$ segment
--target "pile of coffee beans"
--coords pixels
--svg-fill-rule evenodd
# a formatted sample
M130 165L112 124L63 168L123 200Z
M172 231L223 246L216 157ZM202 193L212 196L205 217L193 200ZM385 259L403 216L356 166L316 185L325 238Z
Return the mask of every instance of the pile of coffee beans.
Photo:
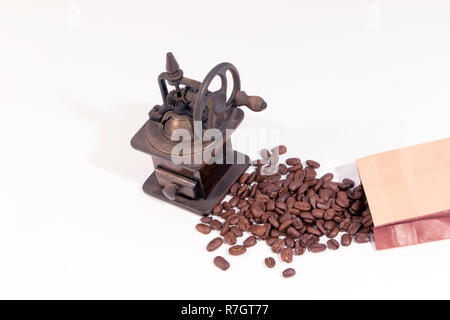
M302 255L306 252L319 253L328 250L336 250L343 246L349 246L352 242L361 243L370 242L373 236L373 225L371 216L362 186L356 186L352 180L346 179L340 182L333 181L333 173L327 173L319 177L316 170L321 166L318 162L311 160L302 163L301 158L287 158L284 163L278 164L279 156L287 152L286 146L279 146L270 150L265 149L261 151L262 158L253 162L254 172L244 173L237 182L232 185L229 191L231 199L216 205L210 216L204 217L196 227L199 232L207 235L213 230L218 231L220 236L212 239L206 249L211 252L217 249L224 243L230 245L229 255L242 255L259 240L265 241L273 253L279 254L282 262L291 263L294 256ZM214 259L214 264L222 270L228 270L229 264L223 257L219 256ZM295 275L295 269L289 268L282 272L283 277L291 277ZM271 268L275 267L275 259L269 257L264 260L267 267ZM237 244L239 238L245 234L250 234L241 244ZM335 239L343 231L340 242Z

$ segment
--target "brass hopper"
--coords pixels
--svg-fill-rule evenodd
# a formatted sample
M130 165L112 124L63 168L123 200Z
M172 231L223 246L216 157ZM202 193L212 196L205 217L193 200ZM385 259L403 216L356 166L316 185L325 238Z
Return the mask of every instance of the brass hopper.
M235 130L244 118L244 112L238 107L244 105L254 111L260 111L266 108L265 100L257 96L247 96L245 92L240 90L240 76L235 66L229 63L220 63L210 71L202 82L185 77L172 53L166 53L166 72L161 73L158 78L163 104L154 106L149 113L149 118L131 140L132 147L151 155L155 170L143 185L143 192L201 215L210 213L213 207L225 197L230 187L248 167L250 162L249 157L233 150L228 129ZM208 91L210 85L215 77L220 77L221 87L216 91ZM233 83L231 93L227 100L227 70L231 74ZM213 139L207 134L211 132L215 133ZM172 86L174 90L168 91L168 85ZM180 132L185 133L180 141ZM223 150L217 154L216 150Z

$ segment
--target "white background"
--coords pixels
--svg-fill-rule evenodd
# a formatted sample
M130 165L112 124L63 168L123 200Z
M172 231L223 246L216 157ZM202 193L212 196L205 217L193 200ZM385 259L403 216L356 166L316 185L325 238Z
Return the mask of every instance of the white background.
M203 235L195 230L197 216L147 196L141 190L141 185L153 170L150 157L131 148L128 141L144 122L151 107L161 102L156 79L164 69L166 51L174 52L186 76L200 80L219 62L228 61L236 65L241 74L242 88L250 94L260 94L268 103L268 108L259 114L246 111L246 118L235 136L246 130L262 128L277 130L292 155L322 162L322 173L331 170L342 176L357 174L352 165L356 158L382 151L450 136L450 3L446 1L369 1L365 0L315 1L68 1L4 1L0 5L0 263L0 298L184 298L188 299L237 298L253 299L348 298L450 298L450 240L378 252L370 244L356 245L336 251L295 257L291 266L297 270L296 278L282 279L281 272L286 266L279 261L275 270L264 268L263 259L272 253L262 242L243 256L229 258L224 245L218 252L207 253L204 246L217 234ZM211 261L219 252L229 259L232 267L223 273Z

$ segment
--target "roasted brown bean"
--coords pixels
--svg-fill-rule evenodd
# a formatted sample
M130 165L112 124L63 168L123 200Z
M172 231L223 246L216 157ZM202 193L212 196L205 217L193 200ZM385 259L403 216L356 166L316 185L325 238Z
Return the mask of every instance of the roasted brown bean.
M230 265L223 257L219 256L218 256L214 258L214 262L215 266L216 266L220 269L224 271L228 269L230 266Z
M352 236L348 234L344 234L343 236L342 234L341 240L341 244L344 246L349 246L352 242Z
M310 252L317 253L325 251L327 247L325 244L317 243L310 245L309 248Z
M312 160L308 160L307 159L306 164L309 166L315 169L319 168L320 166L321 165L317 162Z
M256 245L257 241L257 240L255 236L249 236L243 243L244 246L248 248L248 247L252 247L252 246Z
M331 239L327 241L327 245L330 250L337 250L340 246L338 241L334 239Z
M293 259L293 250L290 248L282 248L281 251L280 256L281 254L281 260L287 263L291 263Z
M211 231L211 227L205 224L198 224L197 223L196 228L200 233L206 234L209 234Z
M244 254L246 251L246 247L242 245L236 245L229 248L229 254L235 256Z
M215 250L220 247L223 243L224 242L222 238L220 237L216 237L208 243L207 247L207 251L209 251L210 252Z
M276 264L276 263L275 259L271 257L266 257L264 261L266 266L269 268L273 268Z
M355 242L358 243L366 243L371 241L370 237L368 233L358 233L355 237Z
M283 277L286 278L292 277L294 276L296 272L295 273L295 269L291 268L289 268L285 269L282 273Z

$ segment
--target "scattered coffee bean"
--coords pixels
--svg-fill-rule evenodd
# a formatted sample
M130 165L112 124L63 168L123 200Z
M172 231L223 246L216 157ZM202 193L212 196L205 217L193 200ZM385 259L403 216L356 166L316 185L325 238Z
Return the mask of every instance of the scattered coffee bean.
M227 232L224 236L224 239L227 244L231 245L235 245L237 241L236 236L230 231L231 232Z
M338 241L334 239L331 239L327 241L327 247L331 250L337 250L340 246L339 242Z
M229 254L235 256L244 254L246 251L246 247L242 245L236 245L229 248Z
M212 221L212 217L208 216L210 217L205 217L201 218L200 222L201 221L203 223L208 224Z
M218 220L212 220L210 224L211 229L214 230L221 230L222 226L222 223Z
M290 248L283 248L281 251L281 260L288 263L292 262L293 258L293 250Z
M213 263L214 261L215 266L216 266L220 269L224 271L227 270L230 266L230 265L227 260L220 256L216 256L218 257L215 257Z
M291 268L289 268L285 269L282 273L282 274L284 278L288 278L294 276L296 272L295 273L295 269Z
M216 237L208 243L207 247L207 251L211 252L219 248L223 243L224 242L222 238L220 237Z
M313 168L316 169L320 167L320 164L318 162L311 160L307 160L306 163L308 166Z
M309 248L310 252L317 253L319 253L325 251L327 247L325 244L317 243L310 245Z
M276 264L276 263L275 259L271 257L266 257L264 261L267 267L269 268L273 268Z
M280 253L285 244L284 240L277 238L276 238L273 243L272 247L272 251L275 253Z
M298 158L290 158L285 161L286 163L287 164L291 166L295 166L301 164L301 160Z
M200 232L204 234L209 234L211 230L211 227L205 224L197 224L196 227L196 229Z
M355 242L358 243L366 243L371 241L370 236L368 233L360 233L355 236Z
M348 234L344 234L343 236L342 234L341 240L341 244L344 246L349 246L352 242L352 236Z
M243 233L241 229L236 226L232 226L231 228L231 232L233 232L236 237L240 237L243 236Z
M255 236L251 236L247 238L243 243L244 246L248 248L248 247L252 247L252 246L256 245L257 241L256 237Z
M213 214L217 215L223 211L223 206L221 204L217 204L213 209ZM237 189L239 186L240 185L236 183L235 185L236 187L236 191Z

